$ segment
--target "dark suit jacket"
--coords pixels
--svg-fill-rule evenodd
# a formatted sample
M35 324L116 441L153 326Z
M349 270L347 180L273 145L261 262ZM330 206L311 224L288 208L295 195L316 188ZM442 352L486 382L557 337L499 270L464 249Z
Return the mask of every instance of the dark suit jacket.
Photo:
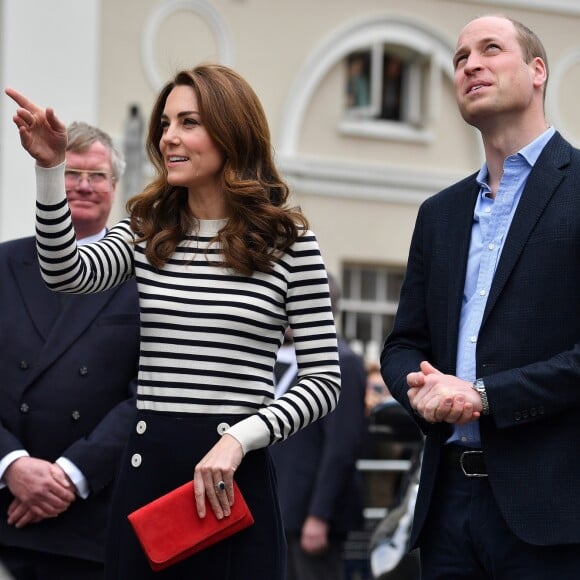
M491 413L479 421L492 492L509 527L525 542L540 545L579 543L580 539L580 371L580 154L557 133L548 143L531 172L511 226L491 288L478 338L476 356L477 376L485 379ZM445 373L455 374L459 322L474 207L478 190L474 174L426 201L420 209L410 248L408 267L393 332L387 339L382 355L382 373L393 395L411 412L407 395L406 373L417 370L421 360L428 360ZM450 430L446 424L429 425L415 417L427 436L412 541L416 543L429 508L441 447Z
M62 455L74 463L88 480L92 492L87 500L77 498L66 512L57 517L18 530L6 524L6 513L12 497L7 488L0 490L0 544L100 561L104 558L105 526L113 481L134 412L139 346L139 317L137 292L134 280L101 294L69 296L60 316L60 295L48 289L41 279L33 237L0 244L0 458L17 449L26 449L31 456L53 461Z
M362 361L350 348L343 339L339 338L339 351L342 389L338 405L332 413L299 431L283 442L274 445L271 449L277 474L279 497L285 531L290 532L299 532L307 516L312 515L330 522L330 534L343 534L362 525L362 483L355 466L356 460L359 456L365 432L364 400L366 375Z

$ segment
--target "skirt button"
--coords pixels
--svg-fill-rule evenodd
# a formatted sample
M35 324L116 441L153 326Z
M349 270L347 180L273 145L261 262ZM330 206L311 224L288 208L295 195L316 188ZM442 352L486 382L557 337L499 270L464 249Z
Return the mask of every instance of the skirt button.
M223 435L230 427L229 423L223 422L219 424L217 428L217 431L219 435Z

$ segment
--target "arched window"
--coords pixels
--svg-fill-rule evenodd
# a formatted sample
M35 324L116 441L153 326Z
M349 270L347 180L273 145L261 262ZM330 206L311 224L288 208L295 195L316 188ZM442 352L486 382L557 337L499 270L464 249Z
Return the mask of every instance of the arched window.
M337 126L339 133L365 138L394 139L426 143L432 141L432 128L438 117L443 78L453 79L452 57L454 45L420 23L386 15L381 17L363 18L334 31L315 48L299 73L288 96L283 112L278 150L281 155L292 155L296 152L305 113L312 97L325 75L339 63L343 71L343 84L336 98L340 99L344 113Z

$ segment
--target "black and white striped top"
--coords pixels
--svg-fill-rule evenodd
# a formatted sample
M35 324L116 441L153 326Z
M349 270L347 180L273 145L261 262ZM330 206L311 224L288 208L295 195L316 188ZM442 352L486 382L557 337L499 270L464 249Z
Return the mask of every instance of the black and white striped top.
M97 292L119 284L133 276L137 278L141 316L141 343L137 407L151 411L206 414L250 414L227 431L239 440L245 453L283 439L332 410L337 403L340 387L336 334L330 303L326 272L315 235L307 231L276 264L272 272L244 276L208 261L205 252L210 240L224 224L225 220L201 221L198 232L185 239L162 270L155 270L144 257L144 243L134 243L135 237L127 219L114 226L101 241L78 248L64 192L63 165L50 169L37 168L37 241L42 274L48 286L56 290L77 293ZM273 370L277 353L287 323L292 327L299 369L299 381L282 397L274 401ZM219 248L211 244L208 257L219 256Z

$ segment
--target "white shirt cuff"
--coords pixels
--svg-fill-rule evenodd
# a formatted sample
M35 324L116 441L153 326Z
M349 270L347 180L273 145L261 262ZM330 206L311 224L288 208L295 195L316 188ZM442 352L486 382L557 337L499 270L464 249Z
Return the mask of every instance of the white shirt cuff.
M226 432L238 440L242 447L244 455L249 451L266 447L270 441L270 434L268 429L263 420L256 415L254 415L243 420L229 428Z
M66 193L64 179L64 170L65 164L64 162L54 167L46 168L35 166L37 190L37 200L41 203L47 205L51 205L59 203L66 197Z
M0 462L0 490L6 487L3 477L6 470L15 460L21 457L28 457L29 453L24 450L16 450L7 454Z
M59 457L55 463L59 465L71 480L75 487L77 492L77 495L83 499L86 499L90 493L88 482L83 474L74 463L64 457Z

